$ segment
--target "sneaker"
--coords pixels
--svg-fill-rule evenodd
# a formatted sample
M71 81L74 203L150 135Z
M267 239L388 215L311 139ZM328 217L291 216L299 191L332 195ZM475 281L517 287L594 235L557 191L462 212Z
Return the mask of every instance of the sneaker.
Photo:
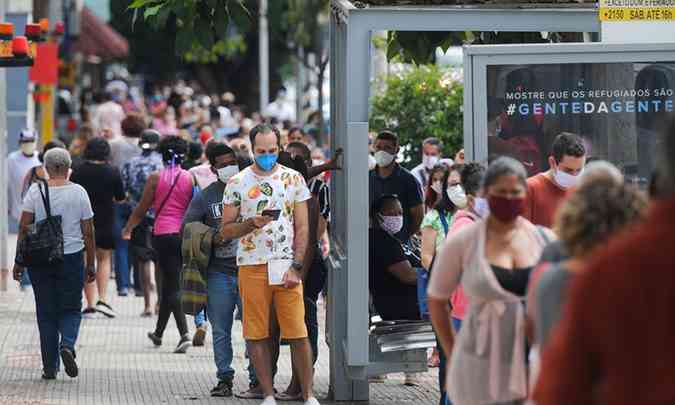
M79 370L77 365L75 361L76 356L73 350L65 347L61 349L60 354L66 373L69 377L74 378L78 376Z
M139 289L135 290L135 296L138 297L144 297L144 293L143 290L137 290Z
M121 297L126 297L130 294L129 293L127 288L123 288L118 291L118 296Z
M162 345L162 338L158 336L153 332L148 332L147 337L148 335L148 337L156 347L158 347Z
M183 354L186 353L188 348L192 345L192 343L188 337L184 336L185 337L182 337L173 353L179 354Z
M55 371L51 370L49 371L43 371L43 373L41 377L44 380L55 380L57 375L57 374Z
M98 301L95 308L96 311L101 313L107 317L110 318L115 318L116 314L112 307L106 303L102 301Z
M220 380L216 386L212 389L210 393L212 397L231 397L234 395L232 390L233 384L231 380Z
M303 404L308 405L320 405L319 401L314 397L311 397Z
M208 327L205 323L204 325L198 327L193 337L192 344L195 347L199 347L204 346L204 343Z
M87 308L82 311L82 316L86 319L94 319L96 316L97 312L95 308L93 308L89 307L91 308Z
M277 403L274 397L275 396L267 396L261 404L262 405L277 405Z

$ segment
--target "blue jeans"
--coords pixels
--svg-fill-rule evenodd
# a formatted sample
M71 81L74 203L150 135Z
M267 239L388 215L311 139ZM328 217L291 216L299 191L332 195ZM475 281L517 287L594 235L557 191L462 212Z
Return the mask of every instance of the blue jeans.
M232 380L235 372L232 366L233 354L231 334L234 318L235 309L240 300L237 280L237 276L219 272L208 272L208 292L207 311L212 327L212 332L214 352L214 356L217 369L217 378L220 380Z
M129 248L129 242L122 239L122 229L125 225L131 214L131 209L130 204L124 203L114 205L114 212L115 218L113 228L113 233L115 238L114 261L114 268L117 288L118 292L124 289L128 289L130 286Z
M26 287L31 286L31 281L28 272L24 272L21 279L20 284L21 287Z
M73 350L78 336L82 317L81 313L82 305L82 292L84 285L84 262L83 251L74 254L64 255L64 264L58 267L28 268L32 282L36 304L37 320L39 330L43 368L46 372L59 370L59 354L60 348L67 348Z

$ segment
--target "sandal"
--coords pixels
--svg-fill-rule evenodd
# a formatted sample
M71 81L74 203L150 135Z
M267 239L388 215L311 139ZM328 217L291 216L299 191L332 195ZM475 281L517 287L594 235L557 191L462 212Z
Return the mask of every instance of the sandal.
M285 402L288 401L302 401L302 392L296 394L290 393L287 391L279 393L274 396L276 400Z
M264 394L260 391L258 391L257 387L255 388L251 388L246 391L240 392L235 394L235 397L241 399L264 399Z

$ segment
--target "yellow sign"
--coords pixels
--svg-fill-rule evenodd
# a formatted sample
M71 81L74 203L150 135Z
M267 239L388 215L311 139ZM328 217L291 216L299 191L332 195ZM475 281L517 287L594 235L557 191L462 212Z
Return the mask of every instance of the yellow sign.
M670 7L668 8L599 8L600 21L670 21L675 20L675 7Z
M600 0L599 9L599 19L602 21L670 21L675 20L675 0Z

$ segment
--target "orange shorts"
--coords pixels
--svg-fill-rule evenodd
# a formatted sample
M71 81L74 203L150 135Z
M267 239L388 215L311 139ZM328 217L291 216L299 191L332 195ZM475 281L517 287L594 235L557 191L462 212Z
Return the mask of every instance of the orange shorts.
M305 314L302 284L288 290L281 285L269 285L267 265L239 266L238 282L242 306L242 314L243 332L245 340L262 340L270 337L270 311L273 303L281 333L281 339L300 339L308 336L305 320Z

